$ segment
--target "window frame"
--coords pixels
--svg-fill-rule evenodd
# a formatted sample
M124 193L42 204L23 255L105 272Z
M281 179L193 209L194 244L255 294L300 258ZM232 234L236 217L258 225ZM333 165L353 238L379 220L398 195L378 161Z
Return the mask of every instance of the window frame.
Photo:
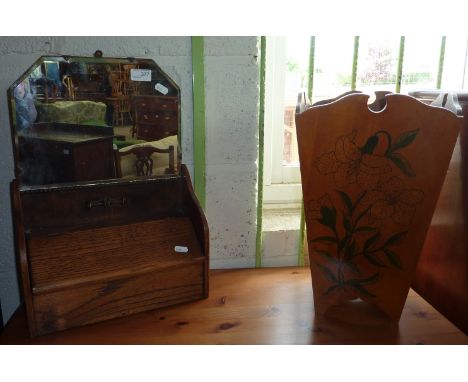
M264 145L264 203L269 204L295 204L300 205L302 198L302 191L299 165L283 165L283 151L277 148L283 148L284 144L284 93L286 73L284 69L286 60L286 37L270 36L266 36L266 65L265 84Z

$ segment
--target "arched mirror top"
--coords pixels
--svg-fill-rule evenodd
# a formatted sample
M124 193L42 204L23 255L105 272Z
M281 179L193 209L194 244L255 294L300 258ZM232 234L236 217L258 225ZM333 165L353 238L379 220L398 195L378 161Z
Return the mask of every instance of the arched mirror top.
M111 179L120 179L124 180L151 177L167 176L180 173L180 88L152 59L101 57L98 50L94 57L60 56L42 56L9 88L8 93L15 159L16 176L22 188L62 184L104 181Z

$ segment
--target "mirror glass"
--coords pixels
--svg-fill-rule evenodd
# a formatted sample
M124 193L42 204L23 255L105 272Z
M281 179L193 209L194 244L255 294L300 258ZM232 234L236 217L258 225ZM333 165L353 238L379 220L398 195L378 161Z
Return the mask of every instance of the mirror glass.
M114 179L126 179L147 176L163 176L180 173L180 89L172 79L152 60L147 59L61 56L57 57L42 57L10 87L8 92L16 163L16 175L22 186L32 186Z

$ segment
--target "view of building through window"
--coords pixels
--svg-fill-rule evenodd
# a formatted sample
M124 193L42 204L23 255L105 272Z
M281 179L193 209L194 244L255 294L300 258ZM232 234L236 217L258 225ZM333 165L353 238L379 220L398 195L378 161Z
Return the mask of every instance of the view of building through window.
M466 37L446 37L443 57L441 54L441 37L405 37L400 93L404 94L413 90L436 89L441 61L443 65L441 88L447 90L459 90L468 87L467 72L467 56L468 46ZM354 37L325 37L319 36L315 38L314 61L314 70L311 75L313 82L311 103L331 98L352 89L352 67L354 51ZM297 140L295 131L294 116L298 93L302 91L307 92L309 76L310 37L295 37L286 37L285 75L283 161L283 166L298 166ZM374 38L360 37L359 42L356 78L356 90L371 94L376 90L396 91L398 64L400 49L400 37L388 38Z

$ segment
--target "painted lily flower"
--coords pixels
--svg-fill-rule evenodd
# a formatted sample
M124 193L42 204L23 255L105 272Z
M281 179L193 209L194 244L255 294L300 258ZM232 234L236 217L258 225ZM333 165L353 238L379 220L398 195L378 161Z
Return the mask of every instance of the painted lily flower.
M356 183L363 189L374 189L379 183L382 175L391 171L391 167L386 157L382 156L363 152L355 143L357 131L353 130L351 134L339 137L335 146L335 151L326 153L320 156L315 163L316 167L321 174L333 174L335 183L337 187L342 188L348 185Z
M394 222L405 226L410 224L413 218L415 211L415 206L423 201L425 195L423 191L415 189L405 189L402 180L396 177L392 177L381 184L380 188L375 190L369 190L366 194L361 203L365 206L370 206L370 218L380 220L392 218Z

